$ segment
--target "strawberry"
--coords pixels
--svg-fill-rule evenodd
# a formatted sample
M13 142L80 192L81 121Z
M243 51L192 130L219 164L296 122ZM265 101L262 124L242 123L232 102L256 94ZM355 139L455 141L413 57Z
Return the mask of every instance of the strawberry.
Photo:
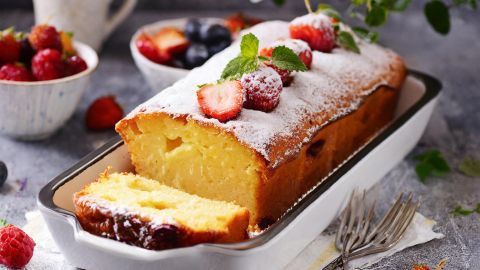
M20 57L21 44L16 40L13 34L13 31L9 31L8 30L1 32L0 33L0 64L3 63L12 63L18 61Z
M326 15L321 13L318 14L312 13L299 17L298 17L292 21L289 25L289 29L291 38L296 39L300 39L308 43L312 50L318 50L324 52L330 52L335 46L335 42L336 36L333 23L331 18Z
M162 52L166 52L170 54L180 54L186 51L189 45L188 39L185 36L183 32L176 28L172 27L165 27L156 33L152 40L156 46L158 50Z
M62 31L58 34L60 35L60 39L63 50L63 53L67 55L68 56L72 56L77 54L75 49L74 48L72 39L72 35L73 34Z
M430 270L430 269L427 265L423 264L415 264L414 266L413 264L412 270Z
M33 77L31 73L24 66L20 65L10 64L6 64L0 68L0 80L22 81L33 81Z
M285 39L276 41L268 46L261 49L259 55L267 57L271 57L273 52L273 48L280 46L284 46L290 49L297 54L307 68L311 68L312 58L312 52L308 44L302 40L296 39Z
M10 268L23 268L29 262L33 255L35 243L26 233L17 227L12 225L8 225L0 229L0 263Z
M202 87L197 91L197 100L201 110L206 116L216 118L222 123L237 117L241 111L244 98L244 92L241 83L236 80L228 81L218 84L209 84Z
M281 91L283 90L281 76L273 69L267 66L263 66L254 72L243 75L241 79L241 84L246 94L246 100L243 106L246 108L268 112L272 110L278 105Z
M57 51L62 51L62 45L60 35L57 31L55 27L44 24L42 25L38 25L33 27L31 32L28 38L33 48L38 51L49 48L59 50Z
M166 64L170 62L172 59L172 57L168 52L164 51L159 51L156 46L153 42L151 38L151 37L146 34L141 34L136 41L136 46L140 53L148 59L156 63L162 64Z
M86 123L87 127L91 130L102 130L109 129L113 128L118 121L123 117L123 110L120 106L116 101L114 96L105 96L97 99L91 104L87 111L86 116Z
M60 78L64 76L65 70L65 65L62 60L62 55L58 50L52 49L43 49L45 50L38 51L32 59L32 72L34 76L37 80L51 80Z
M254 17L249 17L240 12L231 15L225 19L224 24L232 33L236 33L243 29L250 27L261 22L262 22L262 20Z
M83 71L87 69L88 67L85 61L79 56L74 55L69 57L65 60L66 66L66 75L69 76L74 75Z

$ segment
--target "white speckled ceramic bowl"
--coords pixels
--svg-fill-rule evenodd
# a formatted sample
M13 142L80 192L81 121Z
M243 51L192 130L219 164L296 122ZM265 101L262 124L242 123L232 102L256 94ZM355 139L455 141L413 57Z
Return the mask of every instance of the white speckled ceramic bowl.
M47 138L62 126L71 116L75 110L84 92L88 88L91 73L95 70L98 64L98 57L94 50L88 46L79 42L75 42L74 46L78 53L86 62L88 66L87 70L72 76L54 80L30 82L19 82L0 80L0 133L7 136L19 139L28 140L37 140Z
M159 92L185 76L190 70L173 67L165 65L158 64L149 60L140 53L135 45L136 40L141 33L147 33L153 35L158 32L161 28L168 27L176 27L183 29L188 20L187 18L183 18L179 19L165 20L143 26L134 34L130 42L130 47L131 53L136 64L144 76L151 88ZM206 20L206 22L223 24L223 19L217 18L202 18L202 20Z

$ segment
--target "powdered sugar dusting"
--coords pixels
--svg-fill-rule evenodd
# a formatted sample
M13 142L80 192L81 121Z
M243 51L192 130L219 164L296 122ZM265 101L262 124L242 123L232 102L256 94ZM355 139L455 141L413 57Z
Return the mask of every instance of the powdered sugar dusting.
M247 109L243 109L239 117L226 123L222 123L215 119L206 118L200 111L197 103L196 94L197 85L216 81L227 63L239 53L239 40L222 52L214 56L201 67L193 70L184 78L135 109L126 118L131 118L139 114L146 114L154 112L164 112L169 114L173 117L182 116L207 124L216 126L231 133L240 141L260 154L269 162L268 166L275 167L288 157L297 153L304 143L308 142L311 138L323 125L356 109L365 96L369 94L379 86L387 83L391 65L396 55L392 52L375 45L358 40L358 45L362 54L358 54L339 48L334 49L331 53L313 52L313 60L311 70L297 73L293 82L289 87L285 87L280 95L280 101L277 107L269 113ZM260 41L260 48L267 46L280 39L289 39L288 23L280 21L271 21L256 25L247 31L257 35ZM276 152L276 145L288 144L288 151ZM304 122L314 123L305 131Z
M298 17L291 21L290 25L309 25L317 29L331 29L332 25L331 18L324 14L320 13L316 14L317 13L309 13L309 14Z
M303 52L307 51L311 51L309 45L305 42L303 40L295 39L282 39L284 40L280 40L276 41L269 45L269 47L274 48L280 46L284 46L292 50L295 54L299 55Z

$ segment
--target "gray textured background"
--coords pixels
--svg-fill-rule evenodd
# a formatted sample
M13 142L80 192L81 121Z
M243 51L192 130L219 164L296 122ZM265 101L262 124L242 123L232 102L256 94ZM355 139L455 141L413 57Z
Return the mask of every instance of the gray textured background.
M455 169L466 155L480 159L480 67L480 13L463 10L453 12L452 31L447 37L436 35L426 24L420 8L412 7L403 16L393 15L391 20L381 31L381 42L395 50L404 57L410 67L430 73L440 79L444 85L442 97L426 132L414 153L431 148L440 149L455 170L446 177L429 179L426 185L419 182L414 172L413 154L400 164L371 191L378 196L385 207L399 191L412 191L421 202L420 213L439 222L435 229L445 234L445 238L406 250L382 261L369 269L411 269L411 265L416 262L429 263L432 267L441 259L448 257L447 269L480 269L480 215L476 214L466 217L453 217L449 212L458 204L472 206L480 201L480 179L464 176ZM223 16L231 10L244 10L264 18L279 18L290 19L304 12L301 1L290 1L285 8L277 8L267 1L257 7L245 1L188 1L141 1L134 14L116 30L106 43L100 57L99 69L93 74L93 82L74 115L60 131L48 140L37 142L22 142L0 137L0 159L6 162L9 169L9 177L6 184L0 191L0 217L20 226L25 223L24 212L35 209L35 198L39 189L53 177L69 167L83 156L101 145L115 133L112 132L88 132L84 125L84 114L88 104L101 95L115 94L126 112L156 93L150 90L133 62L128 49L128 41L135 30L144 24L167 18L197 16L200 8L202 16ZM29 29L33 21L30 1L0 0L0 29L13 25L20 29ZM192 6L199 7L195 12L189 11ZM24 189L19 188L24 182Z

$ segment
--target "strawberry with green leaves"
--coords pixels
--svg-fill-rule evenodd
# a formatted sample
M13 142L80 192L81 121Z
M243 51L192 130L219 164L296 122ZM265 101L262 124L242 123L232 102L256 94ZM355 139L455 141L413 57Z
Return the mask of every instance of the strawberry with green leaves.
M0 31L0 64L4 63L11 63L15 62L19 60L20 56L21 45L19 41L16 40L14 33L13 28L9 28L9 29L2 31Z
M197 99L200 109L206 116L215 118L222 122L234 119L240 114L242 107L267 112L272 111L278 105L281 92L283 88L281 77L275 69L290 71L306 71L307 68L304 63L295 52L285 46L280 46L273 48L271 57L259 56L259 41L257 37L251 33L243 36L240 45L240 54L229 62L222 72L220 80L215 84L210 84L202 85L197 92Z

